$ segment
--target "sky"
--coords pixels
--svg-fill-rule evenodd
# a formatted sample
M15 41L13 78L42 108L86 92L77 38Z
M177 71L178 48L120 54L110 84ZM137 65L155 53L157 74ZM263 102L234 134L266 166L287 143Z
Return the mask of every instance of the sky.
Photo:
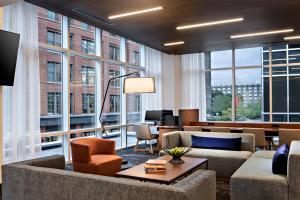
M254 47L256 48L238 49L236 51L236 66L256 66L261 65L262 61L262 51L260 47ZM236 82L238 85L247 84L260 84L261 80L261 69L245 69L241 70L236 70ZM225 68L232 67L232 54L230 49L225 51L217 51L211 53L211 64L212 68ZM228 70L224 71L212 71L212 79L211 81L213 86L218 85L232 85L232 70Z

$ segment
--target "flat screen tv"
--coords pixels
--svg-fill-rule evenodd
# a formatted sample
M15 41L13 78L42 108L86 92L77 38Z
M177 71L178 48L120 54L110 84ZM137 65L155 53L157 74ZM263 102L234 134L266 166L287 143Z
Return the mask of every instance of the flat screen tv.
M18 49L19 45L20 35L15 33L0 30L0 85L12 86L14 85L14 81L15 71L17 59Z

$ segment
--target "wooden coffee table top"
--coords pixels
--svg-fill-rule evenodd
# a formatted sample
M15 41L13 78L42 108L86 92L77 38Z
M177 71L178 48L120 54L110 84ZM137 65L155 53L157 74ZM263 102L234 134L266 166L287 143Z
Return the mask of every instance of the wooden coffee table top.
M169 163L167 163L166 171L165 172L153 173L146 173L144 169L144 163L131 168L120 172L116 174L119 177L129 178L136 179L143 181L149 181L162 183L167 184L169 184L173 182L179 178L191 172L197 168L201 165L205 163L207 163L207 159L198 158L182 157L182 160L186 161L185 162L184 164L177 165L173 165ZM162 156L164 157L160 157L157 159L171 160L171 156Z

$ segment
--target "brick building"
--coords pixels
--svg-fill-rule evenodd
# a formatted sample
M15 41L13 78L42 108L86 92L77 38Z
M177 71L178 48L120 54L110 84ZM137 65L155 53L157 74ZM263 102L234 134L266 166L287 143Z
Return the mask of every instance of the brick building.
M96 79L100 77L102 88L104 92L109 79L120 74L120 65L108 62L101 62L101 76L96 78L96 61L73 54L70 57L70 118L70 123L71 129L90 128L95 127L95 121L98 116L95 116L95 93ZM48 50L40 48L39 54L40 60L41 110L41 132L62 131L62 70L62 53ZM69 22L69 33L70 49L76 52L87 54L95 54L95 28L85 23L70 19ZM56 46L62 48L62 40L61 36L62 26L62 19L59 14L39 8L38 14L39 32L39 42ZM120 124L121 98L120 80L115 80L110 86L104 109L103 120L106 125ZM101 43L102 57L108 60L120 60L120 37L103 30ZM140 95L127 95L128 122L139 121L140 117ZM140 45L132 41L126 40L126 56L127 62L136 65L140 65ZM136 70L128 68L127 73L136 71Z

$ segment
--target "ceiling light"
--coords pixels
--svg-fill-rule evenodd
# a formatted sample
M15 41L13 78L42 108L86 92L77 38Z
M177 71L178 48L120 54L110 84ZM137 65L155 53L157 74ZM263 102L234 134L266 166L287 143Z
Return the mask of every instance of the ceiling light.
M177 41L179 42L175 42L165 43L164 46L171 46L184 44L184 41Z
M237 35L230 36L231 39L239 38L248 37L260 36L265 35L270 35L275 34L286 33L295 31L292 29L282 29L284 30L280 30L268 31L264 32L250 33L245 34Z
M109 16L108 18L110 19L114 19L118 18L125 17L133 15L141 14L155 11L161 10L164 8L160 6L161 7L156 7L142 10L130 12L116 15Z
M300 35L296 36L284 37L284 40L291 40L300 39Z
M176 27L177 31L178 30L188 29L201 27L208 26L223 24L237 22L243 21L245 19L243 18L233 18L235 19L230 19L217 21L202 23L189 25L181 26Z

